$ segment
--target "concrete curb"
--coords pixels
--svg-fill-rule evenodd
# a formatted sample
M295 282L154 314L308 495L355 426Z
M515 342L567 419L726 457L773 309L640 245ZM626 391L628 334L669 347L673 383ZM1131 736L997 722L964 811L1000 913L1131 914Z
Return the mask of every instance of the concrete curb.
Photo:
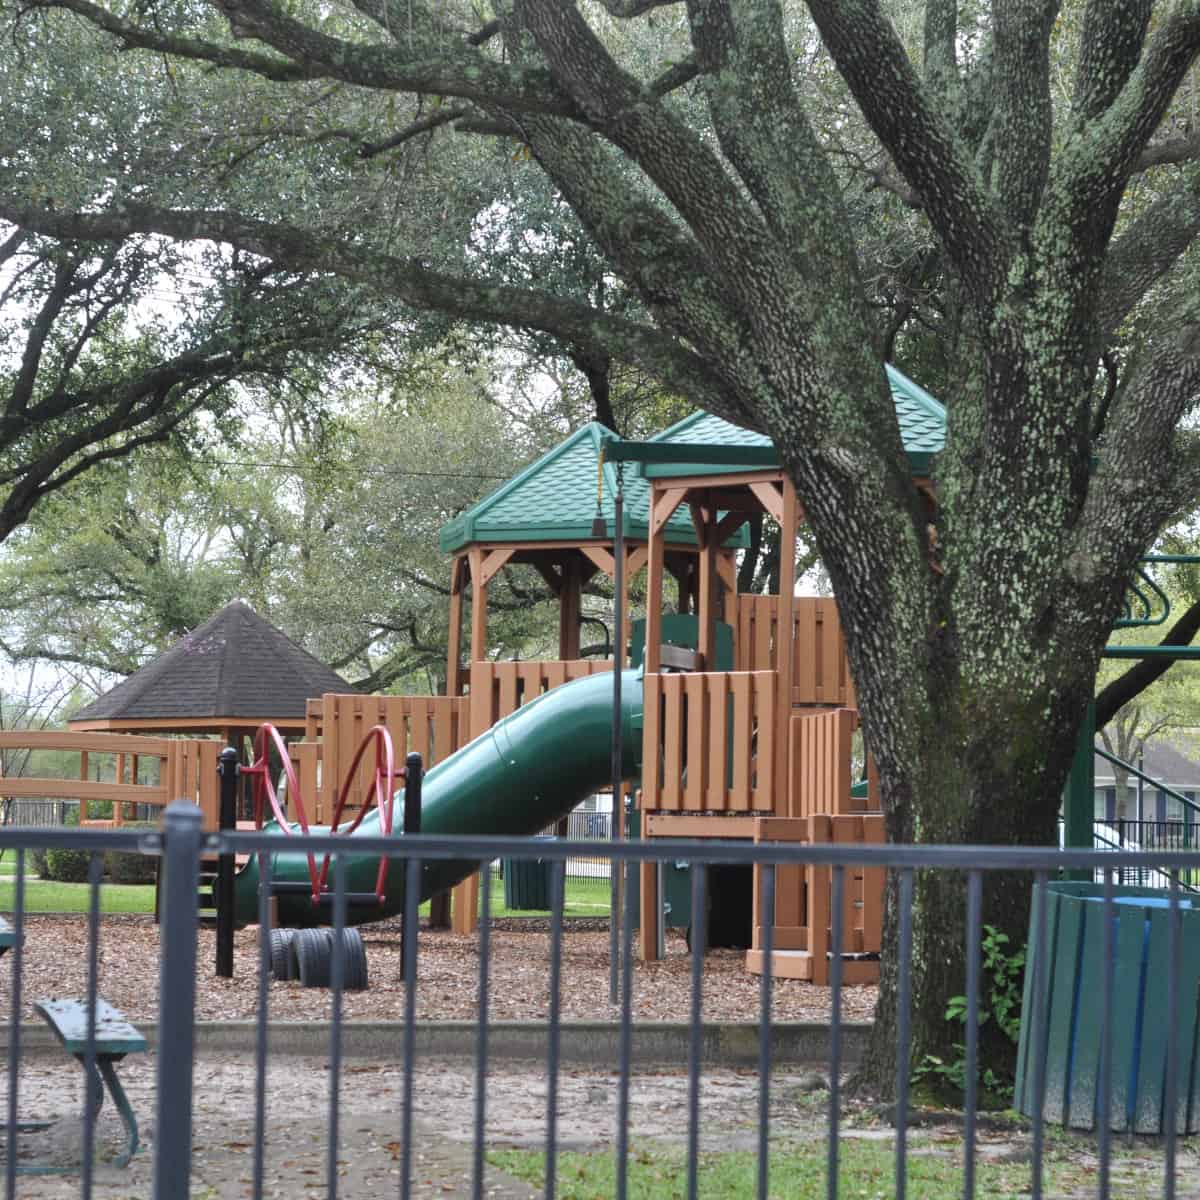
M613 1023L570 1023L560 1025L560 1053L563 1064L615 1066L619 1057L620 1026ZM828 1023L775 1023L771 1028L771 1060L773 1065L819 1065L829 1060L830 1028ZM634 1065L684 1067L688 1061L688 1024L649 1022L632 1025L631 1054ZM755 1067L759 1059L759 1026L753 1023L705 1024L702 1033L702 1060L707 1066ZM488 1027L488 1055L495 1062L545 1060L548 1041L547 1022L497 1022ZM342 1053L349 1058L398 1060L403 1054L404 1026L402 1022L343 1022ZM477 1025L465 1022L419 1022L416 1027L416 1053L421 1057L470 1058L475 1054ZM327 1056L330 1048L330 1025L326 1022L272 1022L268 1027L268 1051L273 1055ZM256 1022L199 1022L196 1027L196 1052L253 1053L256 1042ZM54 1033L43 1024L23 1023L20 1038L22 1054L42 1055L59 1049ZM871 1027L870 1023L843 1023L841 1049L843 1064L853 1066L861 1059ZM157 1023L135 1022L152 1048L157 1044ZM6 1052L8 1038L5 1030L0 1053Z

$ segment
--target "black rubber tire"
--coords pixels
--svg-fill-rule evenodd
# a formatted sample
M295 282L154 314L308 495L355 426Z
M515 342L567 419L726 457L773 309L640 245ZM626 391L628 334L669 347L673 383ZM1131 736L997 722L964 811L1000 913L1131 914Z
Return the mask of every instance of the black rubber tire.
M273 929L270 933L270 968L272 977L279 981L288 981L297 979L295 963L291 946L296 931L292 929Z
M366 950L359 930L355 928L347 928L342 930L343 940L343 988L347 991L367 990L368 986L368 970ZM332 932L330 930L330 953L333 953Z
M332 944L328 931L320 929L303 929L295 932L291 944L292 957L296 968L296 977L304 988L328 988L330 983L331 952Z

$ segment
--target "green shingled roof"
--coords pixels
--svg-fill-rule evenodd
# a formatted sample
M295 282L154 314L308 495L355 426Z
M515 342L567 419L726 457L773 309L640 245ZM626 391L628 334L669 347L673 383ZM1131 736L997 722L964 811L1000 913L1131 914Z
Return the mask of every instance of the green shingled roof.
M597 465L602 443L617 436L600 423L589 423L516 475L501 487L446 524L439 534L440 549L448 554L474 543L529 541L540 542L593 540L591 528L596 509ZM650 485L633 470L625 471L624 527L626 539L648 541L647 515ZM695 546L697 539L686 507L669 520L666 532L667 542ZM613 503L616 490L616 467L605 462L602 506L610 536L613 530ZM727 545L744 545L743 532L730 540Z
M603 443L618 436L598 422L584 426L489 495L446 524L440 532L439 545L443 553L453 553L473 543L581 541L592 540L591 528L596 509L597 465ZM893 367L886 367L907 454L915 476L929 474L931 456L943 448L945 432L945 410L939 402ZM754 467L651 462L625 472L624 532L627 539L647 541L648 478L743 472ZM739 427L709 413L697 412L651 438L651 442L756 447L766 452L760 470L779 465L767 436ZM696 535L686 507L676 512L666 527L667 541L682 545L696 545ZM611 539L616 478L615 464L605 461L602 507ZM743 528L725 544L744 547L747 534Z
M943 448L945 439L945 410L942 404L898 370L888 364L886 369L900 425L901 434L913 474L919 476L929 474L932 456ZM735 425L709 413L698 411L651 438L650 442L726 446L740 446L773 449L768 436ZM639 473L648 478L661 478L742 472L752 468L745 465L707 465L647 462ZM763 469L778 464L778 457L772 454L762 465Z

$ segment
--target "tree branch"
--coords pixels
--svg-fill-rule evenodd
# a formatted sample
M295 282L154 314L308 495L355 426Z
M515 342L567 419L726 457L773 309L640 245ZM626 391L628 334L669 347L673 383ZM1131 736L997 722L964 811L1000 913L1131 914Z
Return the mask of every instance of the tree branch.
M1005 214L1018 231L1027 231L1034 221L1049 172L1052 123L1049 50L1050 33L1060 0L997 0L994 7L997 96L995 115L996 174L995 195L1002 197Z
M1092 120L1107 110L1123 89L1138 62L1154 5L1154 0L1127 0L1118 4L1111 0L1089 0L1084 16L1076 74L1076 86L1073 108L1080 121Z
M1104 687L1096 698L1096 724L1099 729L1114 719L1118 711L1166 673L1176 662L1168 658L1156 657L1141 660ZM1196 601L1183 613L1158 644L1165 647L1190 645L1200 628L1200 601Z
M996 215L967 152L918 79L905 50L875 0L864 0L850 7L841 0L810 0L810 9L837 66L855 96L867 120L922 203L952 262L979 299L990 294L996 285L1001 237Z
M1161 196L1135 219L1112 244L1106 257L1097 316L1104 345L1110 344L1120 326L1149 289L1169 272L1200 234L1200 171L1200 167L1192 170L1172 189Z
M465 318L537 329L576 344L606 346L616 356L639 363L667 384L717 412L741 414L705 360L651 326L614 316L556 294L512 287L432 270L416 260L381 254L368 247L317 235L287 224L266 222L223 210L203 211L165 210L129 203L117 211L102 213L71 213L18 206L0 198L0 217L49 236L96 241L123 237L133 233L157 233L179 240L209 240L227 243L295 269L322 271L368 285L418 308L443 312Z

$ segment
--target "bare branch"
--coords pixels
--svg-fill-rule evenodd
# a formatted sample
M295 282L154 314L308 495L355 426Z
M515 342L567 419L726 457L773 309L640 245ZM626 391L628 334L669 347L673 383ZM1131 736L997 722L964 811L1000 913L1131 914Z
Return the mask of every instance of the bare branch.
M466 116L472 111L465 107L443 106L414 121L392 136L377 143L366 143L361 146L358 152L361 158L370 158L396 148L415 137Z

